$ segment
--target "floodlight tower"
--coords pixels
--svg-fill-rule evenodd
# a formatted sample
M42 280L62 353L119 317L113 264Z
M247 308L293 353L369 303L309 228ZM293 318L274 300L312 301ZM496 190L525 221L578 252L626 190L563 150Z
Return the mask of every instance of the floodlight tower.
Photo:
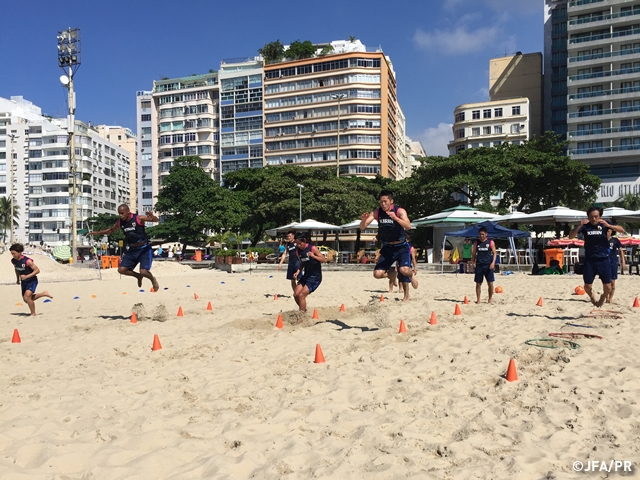
M57 36L58 48L58 64L65 74L60 77L61 84L68 89L68 103L69 107L68 124L68 137L70 170L71 208L71 258L74 262L77 257L77 198L78 194L77 187L77 170L75 154L75 110L76 106L75 97L75 93L73 88L74 80L74 75L80 65L80 29L76 29L68 28L67 30L59 31Z

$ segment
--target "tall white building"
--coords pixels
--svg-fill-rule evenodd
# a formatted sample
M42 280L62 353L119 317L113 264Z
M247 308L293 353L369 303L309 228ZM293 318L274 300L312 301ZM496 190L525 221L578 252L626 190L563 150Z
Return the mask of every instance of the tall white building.
M412 174L414 169L419 167L421 164L418 160L427 156L426 155L423 145L420 141L414 141L410 138L405 136L405 149L406 153L407 161L405 168L405 177L410 177Z
M52 246L69 244L71 232L70 172L67 119L52 119L42 115L40 108L20 97L11 97L11 99L0 98L0 173L7 172L11 167L11 152L13 159L15 205L19 207L19 225L16 231L16 240L24 242L42 242ZM77 222L78 229L87 228L86 219L99 214L117 214L117 205L130 202L129 173L130 161L128 151L102 138L82 121L75 121L75 153L78 173ZM9 192L7 175L0 174L0 193L5 195ZM86 244L87 238L79 234L78 245Z

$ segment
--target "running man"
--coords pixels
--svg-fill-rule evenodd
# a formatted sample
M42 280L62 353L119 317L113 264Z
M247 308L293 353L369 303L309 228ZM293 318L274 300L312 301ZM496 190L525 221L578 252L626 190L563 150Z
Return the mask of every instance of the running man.
M479 232L479 237L473 245L472 250L472 258L471 263L475 265L475 273L474 280L476 284L476 304L480 304L481 290L483 280L486 279L488 283L488 303L492 304L493 286L495 279L494 272L497 253L495 243L487 238L488 234L486 227L480 227Z
M387 272L394 263L398 261L398 272L406 277L415 289L419 286L411 267L410 247L406 240L405 230L411 230L411 223L404 209L394 205L393 192L384 189L379 196L380 207L369 213L363 213L361 219L360 230L364 230L374 219L378 221L378 237L382 244L379 259L375 266L373 274L375 278L380 279L387 277Z
M586 211L588 219L584 220L570 232L569 238L573 239L579 234L583 235L585 243L585 263L583 269L584 288L594 306L601 307L612 292L611 277L611 263L609 255L610 246L607 237L607 228L619 233L624 233L623 227L616 225L611 225L601 218L604 209L593 206ZM603 292L599 300L596 300L593 291L593 283L597 274L603 285Z
M625 262L625 253L621 243L616 236L612 236L612 229L607 229L607 238L609 242L611 270L611 291L609 295L606 299L606 303L611 303L615 292L615 286L618 275L618 253L620 257L621 274L623 274L626 267Z
M144 215L132 214L127 204L123 204L118 207L119 220L111 227L105 230L88 232L87 235L108 235L121 228L125 236L125 242L128 247L119 266L118 271L121 275L134 276L138 281L138 287L142 286L143 277L148 279L152 282L153 291L158 291L159 285L155 277L151 274L150 270L152 265L152 250L145 229L145 222L158 222L159 218L149 211ZM140 269L139 273L132 270L140 263Z
M306 312L307 308L306 301L306 297L318 288L322 280L321 263L326 263L327 259L324 256L316 247L309 243L306 233L298 233L295 235L296 253L299 261L299 265L293 276L298 282L294 291L294 298L299 307L299 311Z
M299 269L299 262L296 250L295 235L293 231L289 231L286 235L286 245L280 245L285 248L281 255L280 262L277 268L279 272L287 254L289 259L288 264L287 274L286 278L291 281L292 290L295 291L297 284L294 274Z
M54 298L46 291L36 294L38 282L37 276L40 272L39 268L34 264L33 260L23 255L24 249L23 244L13 244L10 248L10 252L12 257L11 262L14 267L17 279L16 283L21 285L23 298L29 307L32 316L36 316L34 301L43 297Z

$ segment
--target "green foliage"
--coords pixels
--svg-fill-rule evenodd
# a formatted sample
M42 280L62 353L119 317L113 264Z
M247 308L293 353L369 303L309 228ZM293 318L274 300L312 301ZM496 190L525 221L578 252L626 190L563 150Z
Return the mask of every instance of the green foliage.
M634 211L640 210L640 194L628 193L618 198L614 203L613 201L613 206L624 208Z
M180 240L184 245L194 241L202 241L206 239L205 230L209 229L216 223L215 208L226 193L217 185L201 167L201 159L196 156L177 157L168 176L164 178L157 198L156 209L160 214L165 215L164 222L149 229L149 234L157 238L163 238L168 241Z
M326 55L334 52L334 49L332 45L327 45L323 47L319 53L318 56L324 56Z
M86 220L90 227L90 230L95 231L105 230L111 228L119 219L119 215L106 214L102 213L95 216L91 217ZM109 242L117 242L125 239L122 229L118 229L107 237Z
M311 58L315 56L316 48L308 39L303 42L296 40L290 44L289 48L283 53L285 57L290 60L297 60L302 59Z
M11 225L12 221L11 216L11 203L10 198L6 197L0 197L0 226L3 232L2 235L3 239L6 243L7 234L7 230L11 231ZM13 218L13 226L16 227L18 226L19 212L19 206L14 201Z
M284 47L282 43L278 40L275 41L264 45L265 46L257 51L263 58L266 64L278 62L284 58Z

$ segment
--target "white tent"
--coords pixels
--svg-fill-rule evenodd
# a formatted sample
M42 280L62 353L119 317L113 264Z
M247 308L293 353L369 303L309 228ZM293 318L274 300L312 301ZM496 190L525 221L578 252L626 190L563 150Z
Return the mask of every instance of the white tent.
M354 230L358 229L360 224L361 224L361 220L355 220L353 221L348 223L340 226L341 230ZM365 228L368 229L376 229L378 228L378 224L376 220L375 219Z
M527 223L522 220L526 220L530 215L523 212L516 211L511 213L493 218L492 221L499 223Z
M640 221L640 211L633 211L626 209L618 207L612 207L604 209L603 214L603 218L608 219L614 219L620 222L636 222Z
M496 214L481 211L474 208L460 205L456 207L450 208L436 214L414 220L411 224L412 228L420 226L452 223L459 224L463 224L478 223L487 220L493 220Z
M321 222L312 219L308 219L301 222L297 222L273 229L265 231L268 235L275 236L279 232L283 232L291 230L296 231L309 231L314 230L321 231L340 230L342 227L334 225Z

